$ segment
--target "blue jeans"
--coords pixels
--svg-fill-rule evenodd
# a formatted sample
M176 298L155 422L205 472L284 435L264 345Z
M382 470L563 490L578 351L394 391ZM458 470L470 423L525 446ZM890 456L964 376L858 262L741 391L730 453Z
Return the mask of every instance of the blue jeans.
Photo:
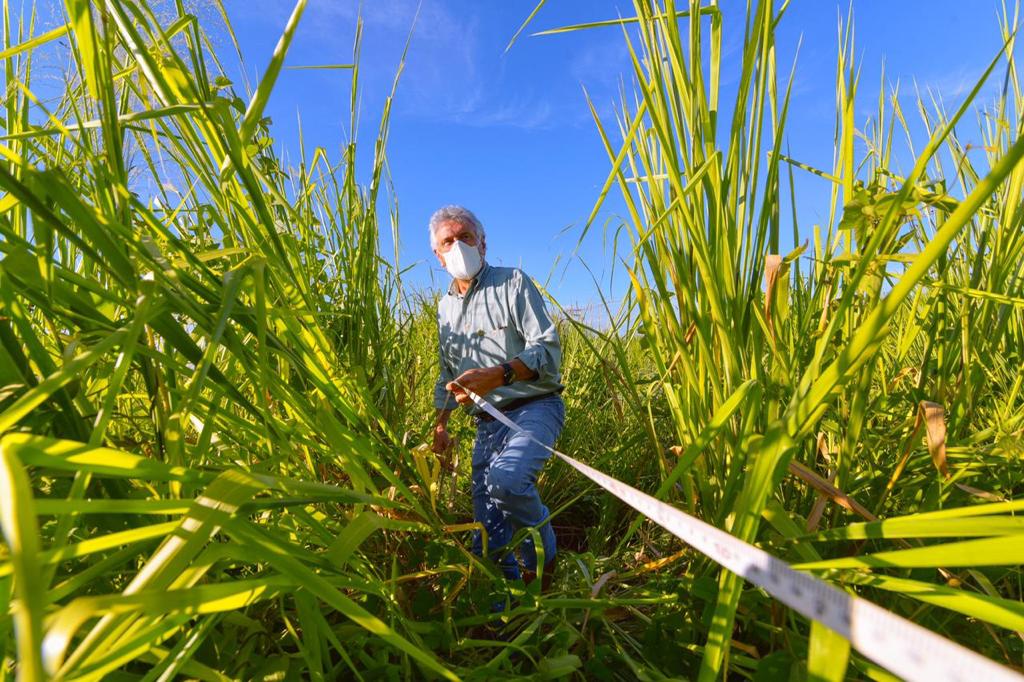
M513 432L498 421L484 422L479 420L472 458L472 495L475 521L482 523L487 532L489 556L497 556L511 539L515 529L543 524L537 529L541 538L545 562L552 561L556 552L556 538L548 520L549 510L541 501L536 486L537 475L550 456L550 452L531 440L526 435ZM563 427L565 407L561 397L556 394L536 400L506 413L509 418L542 443L552 448ZM536 547L531 533L522 543L521 552L525 570L537 572ZM513 551L500 556L500 565L507 578L514 580L521 576ZM475 531L473 538L473 551L478 555L483 555L481 532Z

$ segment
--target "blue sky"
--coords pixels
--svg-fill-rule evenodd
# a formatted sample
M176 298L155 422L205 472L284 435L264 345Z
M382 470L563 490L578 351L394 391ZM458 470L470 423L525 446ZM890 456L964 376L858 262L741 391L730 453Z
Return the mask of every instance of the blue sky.
M537 0L493 1L455 0L365 0L310 0L285 64L294 66L350 62L357 13L364 19L360 139L366 171L383 104L419 5L419 15L393 109L388 154L400 215L400 252L403 265L416 264L405 279L415 287L441 286L448 279L431 255L425 229L430 213L441 204L460 203L473 209L487 226L490 262L521 266L542 282L566 305L587 305L599 297L581 258L598 277L602 290L617 299L626 285L620 272L613 282L611 236L618 225L617 202L612 200L576 253L580 229L610 168L582 93L584 86L607 121L618 98L619 78L631 72L620 28L608 28L547 37L529 37L531 31L634 14L629 0L549 0L510 51L504 50ZM996 17L1000 0L853 0L863 102L856 119L862 125L874 109L883 59L888 80L899 80L908 106L913 102L913 85L936 89L951 104L968 91L1000 47ZM787 138L794 157L819 167L831 167L838 15L847 13L848 0L793 0L778 33L780 71L786 74L800 44ZM348 137L350 72L285 69L268 105L277 149L297 159L299 115L307 148L323 145L335 161ZM286 0L224 0L242 50L247 78L253 86L267 63L293 5ZM797 214L803 233L826 219L829 186L822 180L798 173ZM723 87L735 79L745 2L725 0ZM245 90L228 36L217 33L218 15L204 0L193 0L240 92Z
M509 53L504 47L536 3L456 0L423 0L393 112L388 154L400 211L401 257L405 264L419 262L407 279L416 286L436 286L446 280L430 253L425 227L430 213L442 203L462 203L476 212L487 226L490 261L520 266L544 282L564 305L596 302L596 289L586 269L573 256L582 223L590 212L609 166L583 96L584 86L604 114L609 115L617 99L620 75L629 73L628 55L619 28L610 28L546 37L529 37L536 30L633 14L630 2L549 0ZM913 85L935 88L952 102L967 92L1000 47L995 0L891 2L856 0L853 7L865 98L857 120L862 124L873 110L883 58L888 79L900 79L909 104ZM846 0L794 0L779 29L780 67L788 69L800 45L788 138L794 156L819 167L831 167L838 15L848 9ZM284 71L269 106L279 144L295 140L295 121L300 112L307 145L323 145L334 153L346 137L349 77L345 71ZM360 136L368 148L374 137L381 104L391 82L417 7L415 0L363 3L365 30L362 58L363 114ZM331 0L311 0L287 63L295 65L349 62L358 4ZM278 0L232 0L226 4L252 75L265 64L292 6ZM622 276L610 281L612 258L609 240L619 220L612 201L576 255L587 263L613 298L622 294ZM828 185L809 175L798 180L798 220L805 234L813 223L826 220ZM742 2L726 0L724 81L732 80L742 35Z

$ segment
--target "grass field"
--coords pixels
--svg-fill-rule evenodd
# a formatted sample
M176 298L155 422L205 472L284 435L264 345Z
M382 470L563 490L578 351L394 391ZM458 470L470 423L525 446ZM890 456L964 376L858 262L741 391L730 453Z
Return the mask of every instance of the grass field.
M381 231L408 229L382 212L390 97L375 139L350 143L336 159L322 148L287 168L275 154L264 110L306 2L299 0L258 88L243 95L225 77L203 26L182 8L158 18L144 2L67 0L68 25L44 34L14 22L6 0L0 188L0 637L5 650L0 679L248 680L311 679L832 679L892 677L825 628L813 625L619 504L561 463L551 462L539 483L564 550L552 593L505 582L495 567L469 553L468 420L453 421L462 461L454 477L421 445L430 429L436 362L435 297L403 287L397 263L380 249ZM774 57L778 2L750 0L735 101L722 101L722 17L715 5L636 0L628 40L635 84L612 121L594 117L610 163L590 221L612 191L625 201L630 293L599 330L560 313L568 421L558 448L808 571L1017 670L1024 670L1024 527L1019 518L1024 448L1024 95L1013 55L1018 7L1003 10L1004 45L979 85L952 110L926 98L907 112L894 91L879 92L876 111L855 110L859 72L851 21L839 31L834 165L816 170L786 155L784 133L792 79ZM67 39L71 76L59 104L46 108L33 89L33 52ZM815 230L797 224L792 177L810 171L831 186L831 220ZM351 72L354 117L359 79L357 38ZM975 99L989 81L1001 84L994 102ZM515 608L494 614L490 604L508 596ZM780 252L790 223L796 251ZM896 168L895 157L916 159L909 171Z

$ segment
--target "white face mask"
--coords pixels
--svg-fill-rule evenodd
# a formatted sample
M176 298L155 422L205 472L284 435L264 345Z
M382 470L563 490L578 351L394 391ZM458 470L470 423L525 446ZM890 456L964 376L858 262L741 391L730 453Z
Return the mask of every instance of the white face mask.
M479 272L483 264L483 260L478 247L470 246L461 241L456 240L448 252L443 254L446 269L455 279L464 280L470 280Z

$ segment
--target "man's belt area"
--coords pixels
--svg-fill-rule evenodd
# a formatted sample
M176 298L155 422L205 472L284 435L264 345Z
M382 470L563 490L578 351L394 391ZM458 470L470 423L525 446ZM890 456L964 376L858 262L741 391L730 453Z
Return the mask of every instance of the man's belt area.
M561 390L538 395L525 397L514 399L503 405L497 408L501 413L506 413L535 401L552 396L560 394ZM487 423L495 421L495 418L485 412L474 415L478 423Z

